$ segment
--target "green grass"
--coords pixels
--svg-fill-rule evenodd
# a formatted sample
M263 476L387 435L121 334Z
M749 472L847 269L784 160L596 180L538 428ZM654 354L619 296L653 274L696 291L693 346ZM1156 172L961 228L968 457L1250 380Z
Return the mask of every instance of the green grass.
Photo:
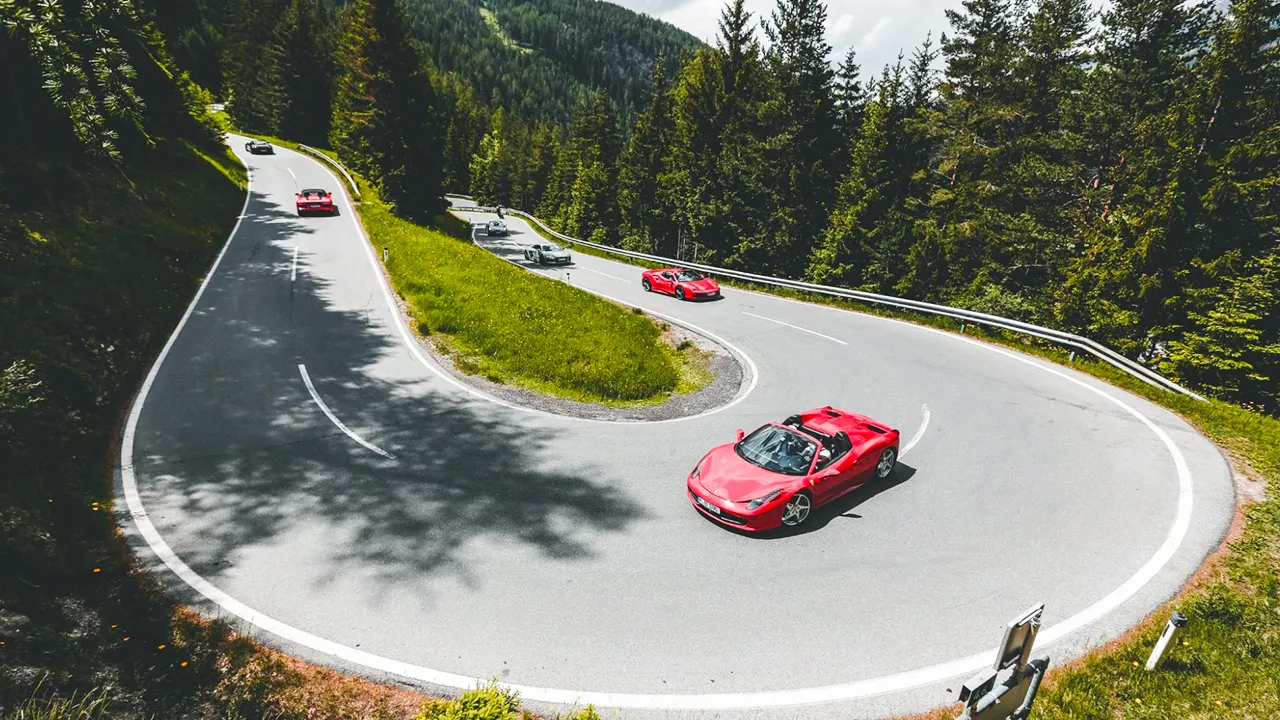
M38 692L24 703L3 715L3 720L104 720L109 717L107 713L109 702L108 689L100 687L83 694L73 693L64 699L56 696L47 697Z
M486 24L499 39L508 47L524 54L532 54L534 50L517 42L508 35L501 25L495 12L487 8L481 7L480 12Z
M681 379L669 353L663 351L659 327L644 316L629 312L573 287L530 274L480 248L396 217L384 205L366 202L359 210L375 247L389 250L387 268L397 292L407 301L421 333L441 340L440 344L465 372L555 395L592 402L649 401L677 390Z

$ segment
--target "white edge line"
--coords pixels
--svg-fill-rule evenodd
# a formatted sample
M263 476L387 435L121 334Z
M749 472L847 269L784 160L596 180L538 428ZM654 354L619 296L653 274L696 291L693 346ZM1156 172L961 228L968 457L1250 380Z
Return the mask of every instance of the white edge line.
M771 322L826 339L847 346L847 342L835 338L815 331L785 322L746 311L743 311L743 314Z
M298 369L308 391L315 402L332 423L348 436L362 446L389 459L394 459L393 455L366 441L342 423L320 397L311 380L304 364L298 364Z
M239 222L148 374L130 411L121 446L121 472L126 500L135 523L155 554L182 580L223 609L268 632L297 644L362 666L429 683L454 688L473 688L485 680L427 669L334 643L263 615L211 585L182 562L153 527L140 500L132 464L133 445L137 422L147 395L162 364L219 265L240 223ZM530 700L564 704L589 703L602 707L686 709L719 709L775 707L848 700L913 688L956 677L989 664L994 648L989 651L920 669L843 684L813 688L754 693L666 695L582 692L499 683ZM1018 354L932 328L915 326L996 352L1051 373L1099 395L1125 410L1153 431L1173 456L1179 484L1177 516L1162 546L1132 577L1111 593L1079 613L1039 633L1038 646L1046 645L1101 617L1132 596L1166 564L1181 543L1189 527L1193 501L1191 473L1182 454L1167 433L1127 403L1083 381Z
M294 173L294 171L290 168L286 167L286 169L294 180L295 184L297 183L297 177Z
M299 247L296 243L293 247L291 277L291 282L296 281Z
M928 426L931 417L931 413L926 403L922 408L923 421L921 425L912 437L902 448L899 453L899 459L903 456L915 446L923 437Z

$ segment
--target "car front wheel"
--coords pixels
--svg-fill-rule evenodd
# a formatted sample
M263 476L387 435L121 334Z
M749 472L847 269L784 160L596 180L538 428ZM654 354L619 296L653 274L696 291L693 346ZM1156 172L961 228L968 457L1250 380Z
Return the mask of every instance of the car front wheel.
M883 480L888 477L893 471L896 465L897 454L893 448L887 448L881 455L876 465L876 477Z
M812 509L812 500L807 492L801 491L792 497L785 507L781 521L784 526L791 527L796 527L802 524L808 517Z

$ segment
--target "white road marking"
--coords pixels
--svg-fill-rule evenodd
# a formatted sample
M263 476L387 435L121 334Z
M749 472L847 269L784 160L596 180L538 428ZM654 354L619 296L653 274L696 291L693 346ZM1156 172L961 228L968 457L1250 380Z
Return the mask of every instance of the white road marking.
M240 225L238 221L226 244L148 374L130 411L121 442L121 478L126 501L137 528L158 558L184 582L224 610L265 631L308 648L359 665L419 681L461 689L470 689L488 680L424 668L329 641L259 613L211 584L179 559L152 524L141 501L133 464L133 452L138 420L148 394L166 358L220 264ZM670 695L585 692L499 683L530 700L563 704L592 704L614 708L719 709L776 707L854 699L918 687L958 677L990 664L992 649L949 662L875 678L822 687L748 693ZM934 328L904 323L991 351L1051 373L1100 396L1124 410L1152 430L1172 456L1180 489L1175 520L1162 546L1132 577L1110 594L1075 615L1038 633L1037 646L1041 648L1100 618L1131 597L1157 574L1168 562L1185 537L1189 527L1193 503L1192 477L1184 456L1166 432L1133 407L1097 387L1027 357ZM410 336L405 335L412 351L418 355ZM398 312L392 312L398 325L402 325ZM246 192L245 208L252 194Z
M906 455L923 437L928 426L931 415L931 413L926 403L922 408L923 420L921 425L912 437L902 448L899 453L899 458Z
M626 282L626 279L610 274L595 270L580 265L576 265L571 269L576 270L584 271L607 277L621 281Z
M296 281L297 268L298 262L298 253L299 247L296 243L293 247L292 265L291 274L291 282Z
M389 459L394 459L393 455L368 442L352 431L336 417L320 397L315 388L304 365L299 363L298 368L307 389L313 399L330 421L349 437L364 447Z
M743 311L744 314L781 325L787 326L796 330L814 335L844 345L848 344L844 341L808 329L778 320L770 318L746 311Z
M297 178L293 170L289 168L286 168L286 169L294 180L295 184L297 183Z

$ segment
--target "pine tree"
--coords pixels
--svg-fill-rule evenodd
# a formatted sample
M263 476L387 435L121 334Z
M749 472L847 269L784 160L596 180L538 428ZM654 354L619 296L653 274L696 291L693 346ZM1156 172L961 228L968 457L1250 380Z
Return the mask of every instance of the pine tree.
M561 217L568 234L595 242L617 244L618 213L616 181L616 165L620 149L620 143L615 110L607 92L597 91L576 122L570 142L575 145L578 165L570 192L568 206L562 209Z
M1207 5L1185 5L1179 0L1117 0L1103 18L1101 48L1085 94L1084 116L1091 188L1085 209L1089 223L1080 242L1083 250L1066 268L1064 301L1056 311L1061 323L1107 342L1132 357L1145 357L1182 330L1188 310L1183 301L1203 237L1199 237L1200 199L1206 180L1202 158L1195 148L1199 57L1204 51L1203 35L1212 16Z
M378 185L383 199L393 205L400 214L412 219L428 219L444 210L442 182L442 124L430 75L409 36L398 0L358 0L348 7L339 54L343 68L335 96L331 143L343 159Z
M860 78L861 68L857 61L855 48L850 47L838 69L834 87L839 133L847 144L852 144L862 127L863 115L870 97L868 89L863 86Z
M279 131L289 138L308 144L327 144L332 113L332 97L331 78L334 72L329 31L321 14L317 0L293 0L284 16L282 31L283 38L281 63L283 107L280 113Z
M1240 275L1232 276L1215 304L1204 314L1192 314L1194 329L1170 343L1170 353L1163 369L1217 396L1253 405L1272 413L1280 412L1280 245L1248 264Z
M667 96L669 88L663 63L660 59L654 66L650 92L643 111L637 116L619 161L618 184L618 203L623 235L622 246L634 250L665 255L673 254L676 249L675 209L661 190L662 177L667 173L667 149L674 140L674 129Z
M231 0L230 16L234 18L222 60L225 74L223 84L228 96L227 111L237 126L251 132L275 135L279 133L281 109L285 98L282 69L284 54L283 28L279 20L287 8L287 0Z
M781 99L775 127L768 128L768 134L779 138L774 180L775 226L767 266L786 276L798 277L803 271L811 245L824 226L842 163L836 160L847 145L839 141L839 120L836 104L835 78L828 59L832 48L824 40L827 12L824 0L780 0L771 22L764 27L772 44L767 58Z

